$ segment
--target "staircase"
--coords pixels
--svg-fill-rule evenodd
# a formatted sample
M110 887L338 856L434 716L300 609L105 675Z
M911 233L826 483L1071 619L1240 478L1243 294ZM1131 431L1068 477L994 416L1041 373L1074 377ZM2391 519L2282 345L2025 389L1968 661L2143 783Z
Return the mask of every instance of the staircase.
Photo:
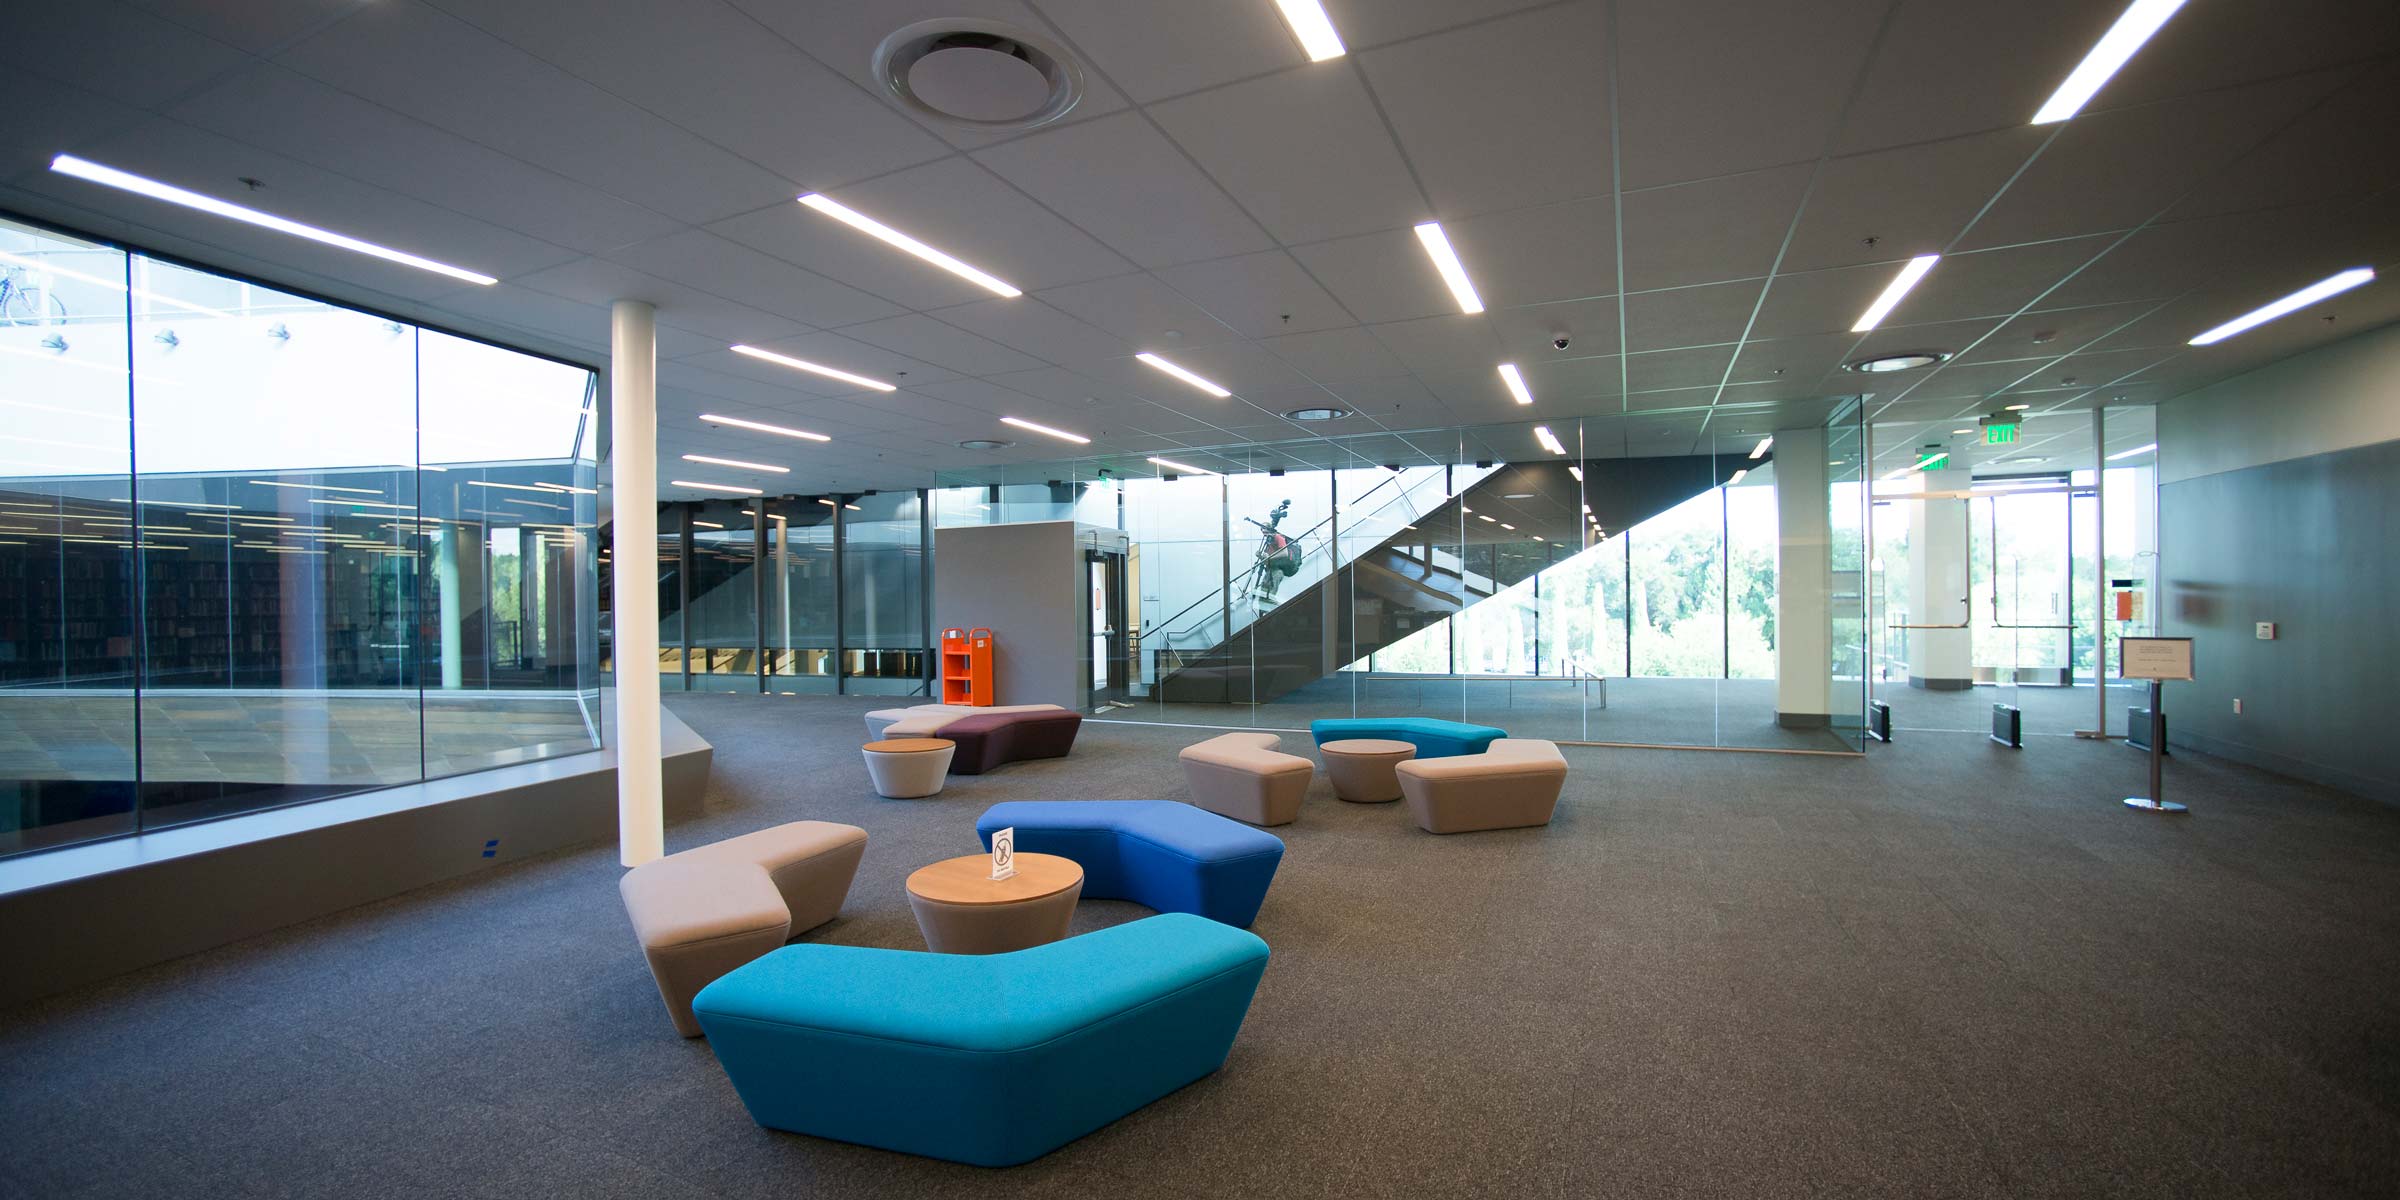
M1362 548L1352 529L1340 528L1345 558L1335 570L1262 606L1238 606L1232 635L1197 651L1159 644L1156 695L1168 703L1267 702L1282 697L1599 544L1587 531L1584 504L1605 535L1615 535L1724 482L1736 469L1757 464L1699 455L1600 460L1578 464L1562 460L1504 465L1478 477L1457 493L1419 506L1403 495L1370 516L1339 515L1330 524L1385 518L1391 534ZM1184 631L1225 621L1225 595L1241 596L1256 574L1244 569L1219 590L1185 608ZM1308 553L1329 553L1331 539L1320 527L1296 538Z

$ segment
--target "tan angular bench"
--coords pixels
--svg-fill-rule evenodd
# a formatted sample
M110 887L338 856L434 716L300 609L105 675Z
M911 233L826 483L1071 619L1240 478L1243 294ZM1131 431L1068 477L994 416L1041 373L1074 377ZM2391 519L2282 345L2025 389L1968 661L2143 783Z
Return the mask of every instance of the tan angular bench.
M837 916L864 851L867 834L855 825L800 820L661 858L628 871L620 880L620 892L659 991L677 1031L687 1038L702 1033L690 1007L693 997L710 982Z
M871 740L936 736L943 726L968 716L1037 711L1063 710L1056 704L1040 704L980 707L934 703L897 708L874 710L864 714Z
M1294 821L1314 774L1314 763L1309 759L1276 751L1281 739L1273 733L1232 732L1184 748L1178 753L1195 806L1260 826L1282 825Z
M1396 764L1395 771L1410 814L1422 829L1439 834L1545 825L1551 820L1567 774L1567 764L1555 744L1546 740L1499 738L1480 754L1414 759Z

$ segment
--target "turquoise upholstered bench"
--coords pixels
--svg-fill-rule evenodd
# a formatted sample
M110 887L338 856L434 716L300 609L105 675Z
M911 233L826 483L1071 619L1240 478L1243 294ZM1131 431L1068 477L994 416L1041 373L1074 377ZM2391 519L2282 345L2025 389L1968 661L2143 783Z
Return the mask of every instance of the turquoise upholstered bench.
M977 820L977 832L987 851L996 830L1013 827L1018 852L1054 854L1077 862L1085 872L1083 899L1129 899L1162 912L1185 912L1246 928L1254 921L1286 848L1275 835L1185 803L1159 800L1087 800L1083 801L1011 801L992 806Z
M1406 742L1416 747L1418 758L1434 758L1483 753L1493 741L1507 736L1506 731L1495 727L1421 717L1324 719L1312 721L1310 729L1313 740L1320 746L1329 741L1348 739L1382 739Z
M982 1166L1010 1166L1039 1157L1217 1070L1229 1053L1269 957L1266 943L1246 931L1190 914L1162 914L1050 944L993 956L952 955L818 944L788 945L725 975L701 990L692 1006L713 1050L754 1120L763 1126Z

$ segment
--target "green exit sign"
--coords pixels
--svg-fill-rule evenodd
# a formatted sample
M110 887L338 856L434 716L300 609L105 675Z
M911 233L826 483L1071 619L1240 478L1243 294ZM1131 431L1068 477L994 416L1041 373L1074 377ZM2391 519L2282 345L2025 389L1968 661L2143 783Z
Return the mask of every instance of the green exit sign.
M2018 439L2019 425L2015 423L1991 424L1984 426L1984 444L1989 445L2002 445L2015 443Z

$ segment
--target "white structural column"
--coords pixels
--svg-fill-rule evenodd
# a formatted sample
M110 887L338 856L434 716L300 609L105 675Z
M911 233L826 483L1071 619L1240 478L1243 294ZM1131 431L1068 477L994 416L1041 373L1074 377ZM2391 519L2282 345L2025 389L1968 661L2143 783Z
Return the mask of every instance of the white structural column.
M1777 723L1789 728L1822 728L1831 724L1831 526L1825 429L1813 427L1775 430L1772 465L1779 520L1776 589Z
M631 868L661 857L664 843L657 594L657 539L655 317L651 304L621 299L613 304L611 334L611 505L613 514L612 609L621 865Z
M1968 502L1965 497L1972 483L1969 469L1948 468L1921 473L1917 485L1929 498L1908 501L1909 526L1908 567L1909 625L1944 627L1907 629L1909 683L1913 687L1935 690L1965 690L1973 685L1970 604Z
M460 544L467 526L462 523L452 523L441 528L438 534L436 557L436 581L439 597L440 651L439 656L441 687L446 690L458 690L463 684L463 597L461 593Z

